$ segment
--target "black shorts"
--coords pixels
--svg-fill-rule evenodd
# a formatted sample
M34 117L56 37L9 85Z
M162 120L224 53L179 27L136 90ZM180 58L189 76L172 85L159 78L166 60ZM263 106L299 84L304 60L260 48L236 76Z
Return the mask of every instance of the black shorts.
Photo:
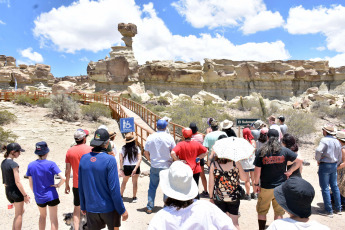
M22 202L24 201L24 197L16 185L12 185L10 186L5 186L6 197L10 203L18 202Z
M124 168L124 172L125 176L129 176L133 173L132 172L136 166L134 165L125 165ZM140 174L140 166L139 166L135 174Z
M51 201L45 202L47 203L39 204L37 203L38 206L43 208L47 206L47 205L51 207L53 207L59 204L60 202L59 198L56 199Z
M72 189L74 198L73 203L74 201L74 206L80 206L80 203L79 192L78 188L74 188L74 186Z
M200 166L203 167L205 165L205 161L203 157L201 160L200 158Z
M87 215L87 225L88 229L103 229L105 226L105 224L108 228L109 229L113 230L115 226L116 227L120 227L121 225L121 217L114 209L114 211L107 213L95 213L87 212L86 217Z
M245 172L254 172L254 169L244 169Z
M238 212L240 204L240 200L236 200L238 201L228 202L214 201L215 205L219 208L225 213L227 212L233 215L238 215Z

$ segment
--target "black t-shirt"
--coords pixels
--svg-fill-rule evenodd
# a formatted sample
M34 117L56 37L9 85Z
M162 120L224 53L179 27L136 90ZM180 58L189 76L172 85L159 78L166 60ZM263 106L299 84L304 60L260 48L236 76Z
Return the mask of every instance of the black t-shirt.
M261 174L260 179L261 183L261 187L267 189L272 189L278 186L283 183L286 179L285 173L287 165L287 160L292 162L297 158L297 154L289 149L282 147L280 151L274 154L269 154L263 157L260 157L260 151L257 151L256 157L254 163L254 165L261 168Z
M4 184L8 186L12 186L15 185L15 182L13 170L14 168L19 167L19 165L11 159L6 159L2 161L1 166L2 173L3 183Z

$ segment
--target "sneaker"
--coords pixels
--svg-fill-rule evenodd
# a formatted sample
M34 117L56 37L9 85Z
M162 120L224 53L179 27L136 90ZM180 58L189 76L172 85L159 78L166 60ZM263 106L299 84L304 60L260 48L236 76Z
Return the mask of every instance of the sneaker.
M309 162L305 160L304 160L302 164L304 165L302 166L309 166L310 164L310 162Z
M335 209L334 214L338 215L342 215L341 210L339 211L340 210L336 210Z
M319 215L325 216L331 218L333 218L333 213L331 212L323 211L319 211Z
M199 195L204 198L209 198L209 193L207 191L204 191Z
M251 193L251 199L257 200L258 198L258 194L254 193Z
M137 197L133 197L132 203L137 203Z
M249 194L245 194L244 199L245 200L251 201L249 200L251 200L251 196Z

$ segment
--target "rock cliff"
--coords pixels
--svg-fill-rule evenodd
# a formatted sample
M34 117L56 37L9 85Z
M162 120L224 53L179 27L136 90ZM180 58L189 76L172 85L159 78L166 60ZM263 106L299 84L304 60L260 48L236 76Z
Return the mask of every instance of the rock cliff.
M29 85L34 85L40 82L50 86L54 83L54 76L52 75L50 66L42 64L28 65L21 64L18 66L16 66L16 59L13 57L2 55L0 55L0 86L2 89L6 89L14 87L16 80L18 88L23 88Z
M112 47L109 58L95 62L90 62L87 69L87 73L96 83L96 91L105 89L124 90L131 84L135 82L140 82L145 84L145 88L151 91L157 95L162 92L169 90L173 93L178 94L183 93L191 96L203 90L216 94L223 98L228 100L240 95L245 96L255 92L272 99L278 99L289 100L290 97L302 94L306 90L311 87L319 87L323 82L331 90L342 84L345 79L345 67L333 68L328 66L328 61L309 61L299 60L277 61L262 62L250 61L236 61L221 59L205 59L203 65L199 62L191 62L187 63L179 61L155 61L147 62L143 65L139 65L135 59L132 47L132 39L135 35L137 30L136 26L132 24L127 24L119 23L118 29L124 37L125 47L121 46Z

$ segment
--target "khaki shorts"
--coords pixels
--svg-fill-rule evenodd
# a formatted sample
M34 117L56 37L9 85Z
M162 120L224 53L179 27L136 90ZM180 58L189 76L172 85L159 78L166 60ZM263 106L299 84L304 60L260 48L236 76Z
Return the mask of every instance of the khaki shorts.
M274 196L274 189L267 189L261 188L261 192L259 193L258 200L256 208L259 215L266 215L268 212L270 208L271 200L272 202L272 204L274 211L275 216L280 216L284 215L285 211L284 210L277 202Z

